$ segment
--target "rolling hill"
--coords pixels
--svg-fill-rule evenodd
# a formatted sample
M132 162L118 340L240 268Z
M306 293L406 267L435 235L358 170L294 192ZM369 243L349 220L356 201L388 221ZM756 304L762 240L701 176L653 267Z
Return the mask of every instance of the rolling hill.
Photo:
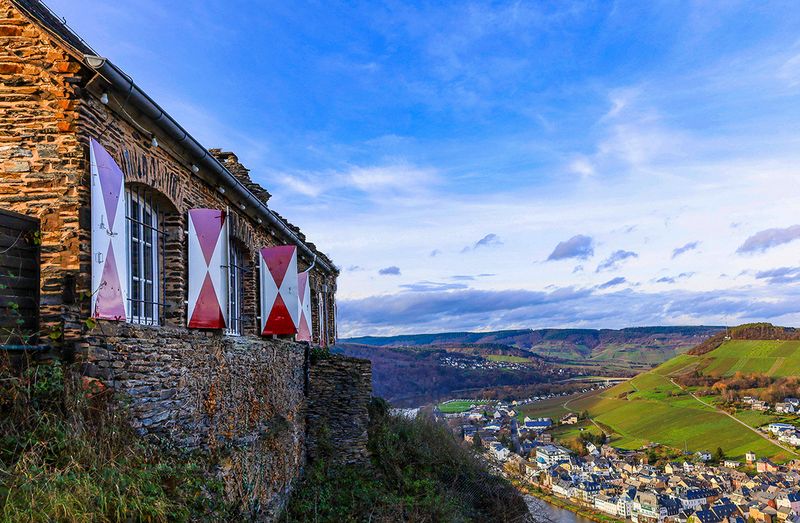
M624 448L638 448L647 443L654 442L690 450L712 450L721 446L728 456L740 457L749 450L779 460L798 457L745 426L756 427L774 420L775 416L753 411L738 411L732 417L717 408L714 397L695 397L691 388L681 387L674 379L688 374L719 377L731 376L737 373L757 373L775 377L800 374L800 340L795 340L796 332L792 329L768 332L773 339L739 339L753 334L742 328L721 336L710 350L695 350L677 356L651 370L615 387L572 399L558 405L532 405L526 414L545 412L554 415L568 411L587 411L593 420L613 434L612 445Z
M676 327L638 327L619 329L529 329L486 332L457 332L376 337L363 337L340 340L344 343L380 347L404 348L423 347L435 347L453 350L485 349L486 355L503 348L519 351L507 355L524 356L529 353L566 365L585 365L601 367L612 373L617 369L644 369L660 363L697 345L706 339L721 332L725 328L710 326L680 326Z

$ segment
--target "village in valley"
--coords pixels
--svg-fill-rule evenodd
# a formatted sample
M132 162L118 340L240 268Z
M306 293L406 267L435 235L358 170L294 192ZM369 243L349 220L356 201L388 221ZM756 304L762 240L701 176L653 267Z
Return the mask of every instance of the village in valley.
M800 522L800 458L779 465L766 457L748 451L741 460L726 457L721 449L693 451L670 449L654 443L637 450L615 448L604 432L591 432L583 427L596 423L585 413L569 412L559 418L525 416L526 406L554 398L534 397L527 400L496 402L462 399L445 402L434 408L434 415L475 448L501 473L516 483L520 489L599 521L667 522L688 523ZM758 428L765 436L792 447L800 447L800 432L795 424L774 422ZM742 400L742 408L793 415L800 407L800 399L791 396L773 405L746 395ZM586 394L609 386L600 384L580 392ZM565 438L576 433L578 438Z

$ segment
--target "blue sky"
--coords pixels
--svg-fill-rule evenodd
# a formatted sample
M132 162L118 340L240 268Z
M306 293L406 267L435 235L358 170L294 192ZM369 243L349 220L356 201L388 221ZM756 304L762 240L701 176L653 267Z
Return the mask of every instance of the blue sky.
M800 326L800 11L793 2L560 2L310 3L219 1L202 2L51 0L47 3L96 49L119 65L205 145L233 150L274 195L270 205L297 224L342 268L338 291L340 336L521 327L613 327L661 324L737 323L756 319Z

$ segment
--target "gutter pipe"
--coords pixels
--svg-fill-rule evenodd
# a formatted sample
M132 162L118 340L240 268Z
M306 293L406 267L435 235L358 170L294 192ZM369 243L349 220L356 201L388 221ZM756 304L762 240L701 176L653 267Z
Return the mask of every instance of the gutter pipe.
M85 63L110 83L114 88L123 93L127 93L127 101L153 121L168 136L186 149L194 160L221 179L246 206L256 210L257 215L278 229L312 260L312 267L316 262L329 274L335 274L337 270L322 260L318 259L317 255L280 219L239 180L218 160L153 100L133 82L129 76L107 59L96 55L84 55ZM219 180L206 180L213 184Z

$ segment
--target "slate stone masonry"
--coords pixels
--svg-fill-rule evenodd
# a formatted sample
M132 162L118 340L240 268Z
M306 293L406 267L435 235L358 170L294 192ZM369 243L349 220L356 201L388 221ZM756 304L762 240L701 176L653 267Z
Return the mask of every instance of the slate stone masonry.
M316 361L311 365L310 376L310 394L307 418L308 422L308 440L307 445L309 459L313 459L325 453L325 447L334 449L331 458L335 462L352 464L367 463L369 458L367 447L368 438L367 427L369 420L368 408L372 393L371 382L371 361L335 355Z
M283 506L294 483L299 477L305 462L305 346L291 341L225 336L210 332L161 327L157 328L101 321L87 338L89 358L84 365L84 374L101 379L121 393L127 403L132 425L143 436L157 443L186 451L200 450L216 456L229 498L255 501L269 513L274 514Z

